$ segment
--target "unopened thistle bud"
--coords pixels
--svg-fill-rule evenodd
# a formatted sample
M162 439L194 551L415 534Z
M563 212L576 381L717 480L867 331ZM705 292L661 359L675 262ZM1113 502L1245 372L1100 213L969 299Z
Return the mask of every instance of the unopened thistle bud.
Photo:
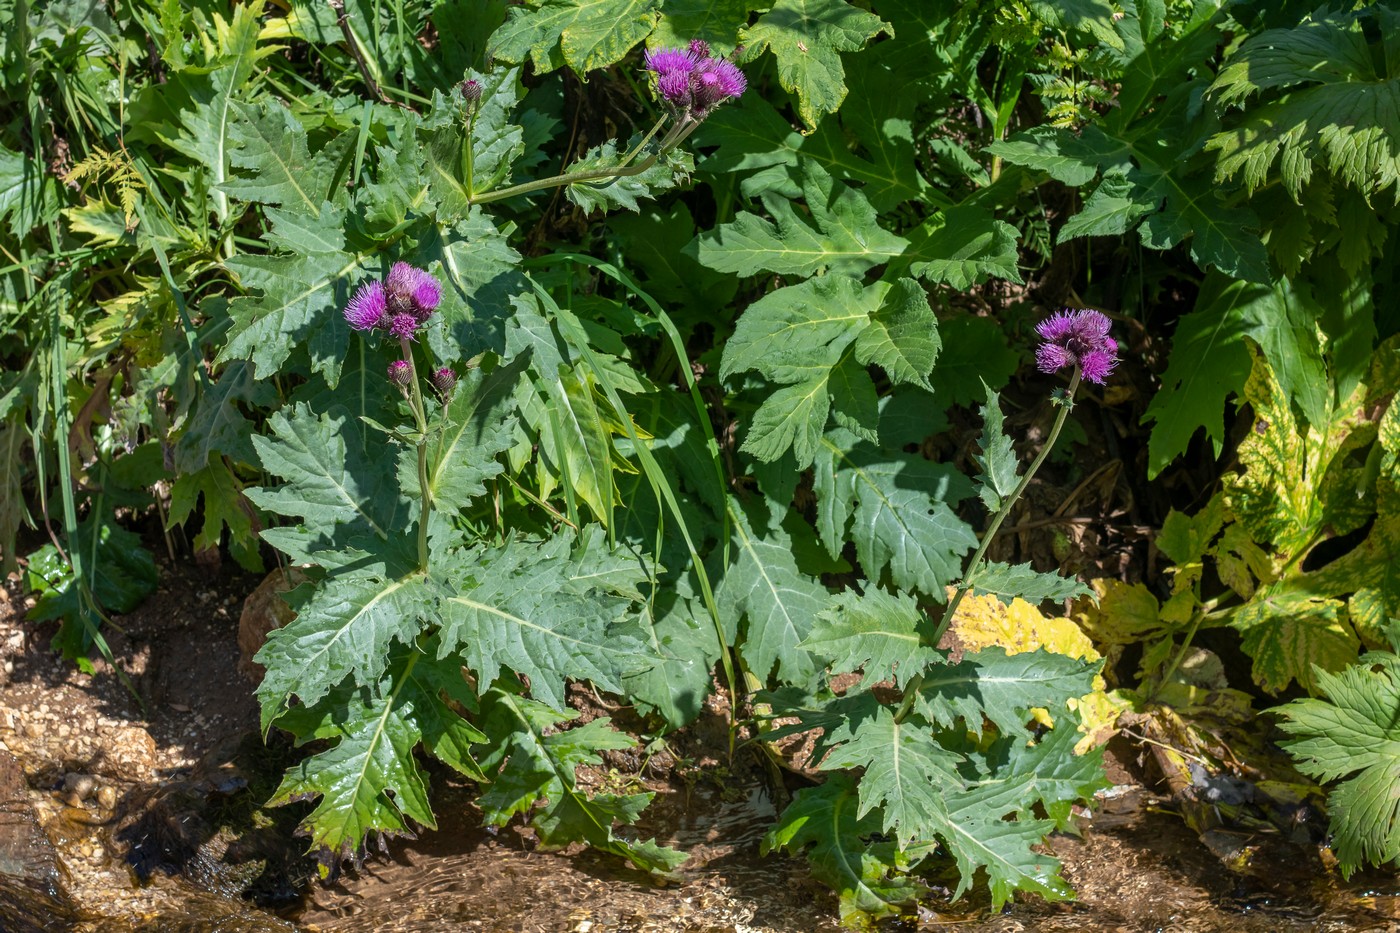
M454 370L449 367L444 367L435 371L432 376L432 383L437 392L444 398L449 397L457 384L458 378Z
M407 388L411 385L412 377L412 367L406 360L395 360L388 365L388 378L394 384L402 388Z
M458 89L463 101L471 107L479 103L482 97L483 90L480 82L474 79L462 81Z

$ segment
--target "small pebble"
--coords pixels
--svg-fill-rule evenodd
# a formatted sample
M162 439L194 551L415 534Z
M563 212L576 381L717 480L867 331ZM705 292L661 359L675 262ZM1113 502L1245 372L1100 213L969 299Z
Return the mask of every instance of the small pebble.
M117 793L115 788L110 785L103 785L97 792L97 800L100 807L105 810L110 810L114 809L117 801Z

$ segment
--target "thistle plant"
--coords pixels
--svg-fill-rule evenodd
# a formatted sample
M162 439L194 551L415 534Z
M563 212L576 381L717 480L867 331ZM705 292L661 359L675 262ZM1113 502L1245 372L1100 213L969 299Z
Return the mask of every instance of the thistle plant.
M1077 714L1068 703L1090 691L1095 666L1043 650L1010 655L999 647L968 653L955 665L938 645L969 590L1037 602L1089 593L1079 582L984 559L991 542L1057 441L1082 379L1102 384L1116 365L1117 345L1109 335L1110 320L1095 310L1058 313L1038 326L1037 368L1048 375L1069 370L1069 387L1051 394L1058 411L1044 446L1022 475L1003 424L997 395L988 387L977 487L992 516L936 625L911 595L889 592L870 582L864 593L844 592L821 614L802 646L826 661L832 674L861 670L860 685L816 706L775 697L774 715L797 717L799 723L776 730L777 735L822 728L812 760L833 774L821 787L800 791L764 844L796 852L809 847L813 872L840 892L844 913L885 913L919 892L906 873L939 846L953 856L960 871L959 895L983 869L996 907L1018 890L1035 892L1054 901L1074 893L1058 875L1058 862L1032 849L1051 829L1069 829L1071 805L1104 785L1097 752L1075 756ZM1055 728L1038 736L1027 729L1033 708L1051 709ZM871 689L883 679L902 691L896 705ZM1038 782L1037 771L1052 768L1065 779L1054 787Z

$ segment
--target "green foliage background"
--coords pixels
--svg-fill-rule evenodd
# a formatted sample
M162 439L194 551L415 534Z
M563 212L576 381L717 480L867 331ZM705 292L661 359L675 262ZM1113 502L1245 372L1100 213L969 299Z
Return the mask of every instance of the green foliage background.
M57 542L27 558L41 619L61 620L56 646L80 662L106 647L100 626L154 586L153 564L114 520L155 512L163 529L259 570L274 552L313 571L291 598L299 616L263 648L262 725L330 744L289 772L275 800L316 800L304 824L329 867L374 835L436 825L418 748L481 785L487 822L527 817L546 845L582 840L659 872L684 856L628 835L649 795L583 794L575 770L632 741L601 720L567 729L566 680L585 680L636 705L660 733L685 726L716 687L820 729L827 783L799 794L766 843L806 853L850 915L887 912L917 893L916 867L942 851L999 906L1019 890L1069 897L1053 861L1032 848L1101 785L1095 755L1075 755L1076 698L1092 691L1093 667L1052 654L984 651L955 662L937 646L946 588L963 580L1006 599L1066 600L1084 589L1021 565L965 566L1029 451L1003 430L1002 397L1028 359L1033 321L1059 303L1108 309L1147 396L1136 484L1209 463L1209 496L1172 496L1156 543L1175 571L1135 618L1139 696L1151 699L1199 631L1242 649L1258 696L1300 689L1350 708L1364 689L1347 670L1400 613L1395 406L1400 299L1400 11L1390 2L1339 5L1213 0L962 3L920 0L458 0L324 4L0 0L6 30L0 91L0 558L13 570L23 529L48 525ZM401 259L444 282L444 302L417 351L421 366L472 367L450 402L434 407L426 475L383 375L391 349L351 333L340 312L354 287ZM752 88L641 173L610 179L660 117L639 54L698 37L743 64ZM1347 794L1338 853L1348 865L1400 855L1380 791ZM928 445L978 406L985 432L971 465ZM423 493L435 499L428 564L411 547ZM1322 714L1316 698L1284 709L1297 736ZM562 171L592 173L579 184L513 192ZM455 89L467 77L484 89L469 121ZM903 709L880 702L882 680L913 691ZM835 694L830 676L860 670L861 685ZM1026 731L1035 709L1049 709L1055 728ZM1391 829L1363 840L1352 827L1368 819Z

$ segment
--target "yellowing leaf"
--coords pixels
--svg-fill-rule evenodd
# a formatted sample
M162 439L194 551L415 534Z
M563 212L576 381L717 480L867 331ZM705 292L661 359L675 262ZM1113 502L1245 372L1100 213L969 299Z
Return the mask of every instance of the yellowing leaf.
M974 651L993 646L1002 647L1011 655L1040 648L1089 661L1099 660L1100 656L1089 637L1070 619L1062 617L1048 618L1032 605L1017 597L1008 605L993 596L970 596L962 601L950 627L968 651Z

